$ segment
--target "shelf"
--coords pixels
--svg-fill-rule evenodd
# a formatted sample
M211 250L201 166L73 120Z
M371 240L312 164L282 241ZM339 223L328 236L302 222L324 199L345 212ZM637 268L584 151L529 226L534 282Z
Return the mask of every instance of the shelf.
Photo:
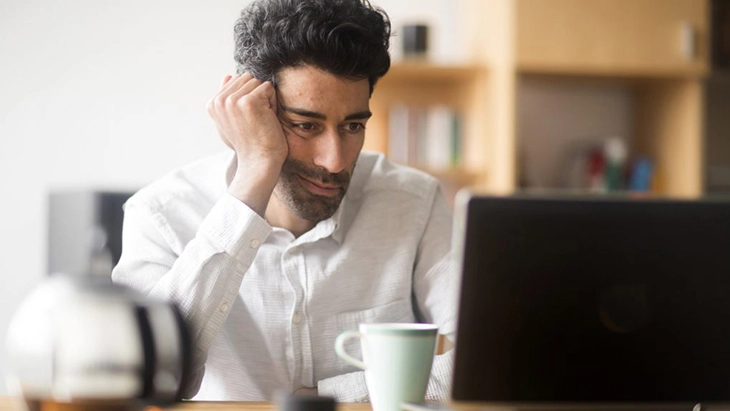
M695 66L679 68L671 68L659 66L647 66L649 65L631 67L617 66L618 67L602 66L576 65L562 65L519 63L516 70L518 74L539 75L578 76L585 76L615 78L634 78L638 79L647 78L702 78L709 75L709 70L704 66Z
M394 84L420 82L433 83L456 83L467 82L472 80L484 72L486 68L473 65L445 65L426 62L402 62L393 64L388 72L379 82L376 88L383 86L389 86Z
M479 180L479 173L469 171L459 167L455 167L444 169L435 168L416 164L411 166L427 173L445 182L459 186L473 186Z
M553 73L665 77L701 77L708 73L708 3L701 0L600 0L596 1L576 0L516 0L514 12L515 36L515 60L518 71Z
M591 101L597 120L581 114L588 109L569 98L565 104L549 99L525 113L520 107L526 84L537 80L546 82L549 88L567 86L565 94L608 93L609 100L622 103L616 110L625 125L618 132L630 139L627 150L654 160L657 185L660 194L673 197L693 197L702 194L701 178L703 167L702 84L709 78L707 0L595 0L465 0L465 40L471 64L451 65L419 60L395 62L375 88L370 104L373 116L368 125L365 148L386 153L393 147L394 158L403 152L396 132L390 137L391 125L397 130L402 121L400 105L420 111L442 106L453 109L463 121L459 168L442 170L420 167L444 181L500 194L515 192L525 180L524 165L531 160L520 157L528 143L535 158L550 155L539 145L552 143L545 137L547 127L528 130L529 118L542 115L559 139L570 133L588 137L605 133L593 123L606 120L601 94ZM550 116L551 109L557 110L562 121ZM524 139L526 129L534 138ZM403 160L411 163L413 156L409 154Z
M701 194L702 147L701 104L702 97L699 79L682 78L643 78L610 76L605 77L582 74L574 76L541 74L522 74L517 81L517 137L520 149L520 181L530 186L566 188L573 185L567 181L576 177L572 168L578 164L579 154L585 155L608 137L619 136L625 143L628 153L627 162L643 156L653 163L653 188L660 194L675 197L695 197Z

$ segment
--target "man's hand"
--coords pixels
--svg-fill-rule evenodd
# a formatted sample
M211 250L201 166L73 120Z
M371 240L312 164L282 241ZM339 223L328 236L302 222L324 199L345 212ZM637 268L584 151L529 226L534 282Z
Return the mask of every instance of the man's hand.
M221 87L217 95L208 102L207 109L217 128L224 143L235 151L238 164L236 174L227 192L245 203L259 214L263 216L270 197L278 179L281 168L288 154L288 144L281 124L278 119L276 93L271 82L261 82L248 73L224 77Z

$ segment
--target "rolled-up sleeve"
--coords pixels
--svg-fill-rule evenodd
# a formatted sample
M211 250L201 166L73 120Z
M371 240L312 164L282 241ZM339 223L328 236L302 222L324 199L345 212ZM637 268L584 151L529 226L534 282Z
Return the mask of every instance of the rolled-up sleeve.
M113 282L127 285L144 292L151 296L176 303L189 327L193 350L191 383L182 392L186 398L194 396L198 390L202 380L207 353L214 339L220 331L235 300L245 274L255 259L259 246L265 241L272 229L266 221L243 203L226 193L216 203L201 223L197 232L191 242L183 243L175 225L176 212L184 214L184 210L170 210L159 204L152 205L132 199L126 204L123 229L122 256L112 275Z

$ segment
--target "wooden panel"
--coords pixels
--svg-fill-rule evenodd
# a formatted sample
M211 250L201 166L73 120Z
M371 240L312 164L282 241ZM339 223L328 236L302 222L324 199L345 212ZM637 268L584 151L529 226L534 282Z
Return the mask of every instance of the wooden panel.
M462 158L464 172L472 179L464 178L460 181L454 180L458 185L484 188L489 187L493 161L493 152L490 148L490 143L494 139L490 127L494 112L490 111L487 90L489 81L492 77L491 71L482 70L469 82L464 84L461 94L465 105L462 111L464 120Z
M637 135L635 152L647 154L654 159L659 194L675 197L693 198L702 195L703 140L702 135L702 88L699 80L667 80L647 82L638 86L636 102L636 125Z
M173 411L181 410L212 411L273 411L277 409L276 404L269 402L214 401L186 401L178 404L162 407L150 406L144 407L141 403L136 404L135 410L156 411L168 410ZM23 402L15 397L0 397L0 411L25 411L25 407ZM41 407L40 411L87 411L83 407L76 405L54 403L56 404L46 403ZM372 409L370 403L339 403L337 406L338 411L369 411ZM93 411L98 411L102 408L97 408Z
M189 401L170 407L159 408L153 407L148 407L147 411L163 410L168 410L172 411L183 410L211 411L215 410L220 411L273 411L278 409L276 404L268 402L250 402L228 401L224 402L200 401ZM369 411L372 409L370 403L338 403L336 408L340 411Z
M383 85L396 84L406 82L419 82L440 83L447 82L452 83L459 82L470 81L484 68L477 66L445 65L439 65L424 63L407 62L394 64L385 76L379 81L378 85Z
M642 75L677 75L681 74L700 75L707 72L708 46L707 0L516 0L516 46L517 64L520 70L527 72ZM683 29L685 25L695 32L695 55L688 56L683 53Z
M488 168L485 178L478 186L481 191L500 194L510 193L515 190L517 183L517 149L515 135L515 100L516 80L514 46L515 20L514 16L515 0L467 0L469 13L465 20L469 34L467 41L474 59L489 67L489 76L482 79L474 95L475 100L472 104L480 108L474 112L480 117L471 123L480 128L469 135L475 137L470 143L470 148L465 154L465 160L470 168L483 167Z

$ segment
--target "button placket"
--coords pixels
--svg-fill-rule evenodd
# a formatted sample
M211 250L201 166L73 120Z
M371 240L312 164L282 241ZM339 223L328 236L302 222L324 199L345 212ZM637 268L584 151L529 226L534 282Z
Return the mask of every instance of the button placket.
M307 318L308 312L307 303L310 297L309 293L310 289L309 279L310 275L308 262L302 254L301 259L301 266L300 279L302 290L302 297L298 312L294 313L299 315L301 323L299 327L300 337L301 360L300 381L309 386L317 385L314 379L313 359L311 335L310 324Z
M287 279L295 294L295 299L290 319L290 340L292 345L289 350L294 357L292 362L290 363L293 368L291 374L293 384L301 380L303 361L301 324L304 319L303 313L299 309L304 297L304 291L301 272L304 268L304 264L303 257L298 246L291 246L281 257L281 263L284 275Z

